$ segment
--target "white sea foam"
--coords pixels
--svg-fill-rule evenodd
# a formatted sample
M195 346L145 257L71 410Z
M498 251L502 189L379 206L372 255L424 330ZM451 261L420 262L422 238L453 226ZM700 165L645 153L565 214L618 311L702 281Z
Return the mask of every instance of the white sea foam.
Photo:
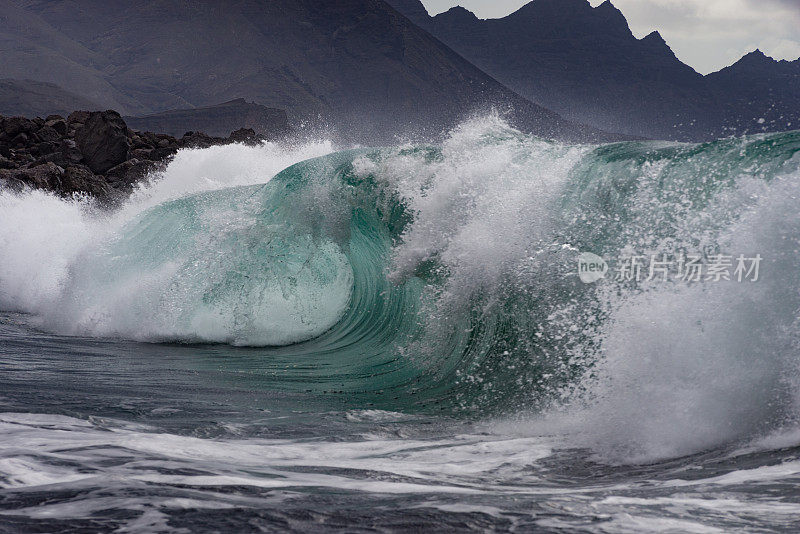
M747 493L753 483L792 484L798 479L798 462L733 471L717 476L691 480L665 480L618 477L576 478L580 483L554 483L551 461L568 471L575 458L555 460L549 438L512 438L473 433L444 437L349 439L203 439L160 432L156 429L106 420L90 422L57 415L5 413L0 414L1 443L0 490L13 496L69 493L69 499L55 498L2 511L0 515L42 519L90 519L110 510L131 512L123 530L134 532L172 531L166 519L183 511L223 510L234 509L245 516L251 510L303 508L303 499L321 492L325 498L355 496L360 504L408 498L407 509L432 510L448 514L486 514L498 520L534 522L541 528L603 532L710 532L741 529L757 524L763 527L791 526L796 519L796 505L765 495L756 498ZM325 514L326 508L317 503L313 510Z
M592 370L565 406L522 432L569 435L572 445L592 449L600 460L627 463L645 462L689 454L770 432L782 424L792 428L800 407L797 373L797 313L800 303L797 275L800 271L797 170L768 183L758 165L745 164L741 171L725 178L739 185L721 192L705 207L683 195L679 186L670 204L656 197L672 161L636 164L625 159L602 163L599 201L587 195L579 200L599 212L615 201L628 182L643 184L632 199L630 223L643 235L660 225L677 227L672 247L716 241L730 253L760 253L765 259L760 282L652 286L641 292L613 291L600 295L607 319L599 329L551 316L547 320L564 322L564 336L576 332L590 336L599 346ZM269 321L269 311L248 306L240 316L271 331L291 331L285 338L238 330L214 309L203 309L185 278L175 276L179 265L167 262L101 286L92 259L123 226L147 209L191 193L264 182L291 163L332 151L331 145L324 143L289 149L270 144L252 149L238 145L180 152L161 177L141 188L117 214L97 215L85 201L64 201L39 192L21 194L0 193L0 306L32 313L67 331L148 339L195 339L248 344L286 343L325 331L346 303L347 275L314 287L312 294L295 293L281 302L284 285L272 287L269 301L296 304L329 300L330 309L319 305L285 321ZM493 295L515 272L533 294L548 284L549 262L556 261L541 248L556 244L566 257L573 252L570 243L558 242L561 198L574 170L595 147L571 147L534 139L514 131L496 117L467 122L452 133L433 162L419 152L401 151L382 159L363 157L354 162L357 173L374 175L394 189L415 218L393 251L391 277L395 282L411 275L427 260L436 259L448 275L430 322L445 320L479 293ZM237 233L237 204L228 211L204 212L212 239ZM187 272L201 278L210 265L201 262ZM498 432L521 432L517 424L496 426ZM701 170L723 168L732 162L713 162ZM747 144L728 149L735 157ZM564 307L579 308L582 303L570 301ZM311 322L314 328L291 330ZM694 162L683 162L688 174ZM700 184L707 176L692 176ZM164 302L164 293L177 296ZM184 320L194 301L190 320Z
M182 291L172 281L182 258L126 274L106 251L108 244L120 235L120 230L148 209L168 201L196 193L238 186L265 183L283 169L297 162L330 153L334 148L327 141L292 147L267 142L254 148L238 144L201 149L181 150L165 170L137 188L121 209L111 214L98 211L84 198L65 200L40 191L17 193L0 190L0 308L36 314L50 328L64 332L104 336L122 336L137 339L194 339L237 342L236 327L218 317L215 309L201 310L182 322L178 317L187 305L179 299L164 303L163 296L169 291ZM317 313L325 317L337 311L307 309L294 319L289 314L275 313L275 307L280 305L281 289L276 287L273 309L260 309L261 315L254 320L268 331L290 330L293 324ZM241 215L207 212L208 231L234 231L236 223L246 224ZM293 337L266 334L260 340L266 343L279 343ZM330 305L341 307L346 295Z
M697 453L771 433L749 449L786 446L797 442L796 426L800 412L800 371L798 313L800 309L800 216L796 208L800 193L796 171L789 166L789 173L767 182L741 178L737 188L721 195L701 215L701 224L717 225L734 211L740 215L713 237L725 254L763 255L758 282L721 281L700 284L651 282L641 284L641 291L622 290L613 285L600 292L608 318L590 339L600 350L591 349L596 362L569 400L543 417L535 416L522 431L518 422L499 422L495 427L499 432L526 433L559 433L567 435L574 445L592 450L596 460L614 463L648 463ZM671 246L689 246L689 236L700 236L690 220L682 220L688 226L687 240Z

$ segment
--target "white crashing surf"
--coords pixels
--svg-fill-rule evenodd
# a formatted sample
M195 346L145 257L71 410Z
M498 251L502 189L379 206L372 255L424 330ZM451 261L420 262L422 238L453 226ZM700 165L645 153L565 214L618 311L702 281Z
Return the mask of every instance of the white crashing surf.
M213 309L200 310L188 320L180 319L198 302L188 302L197 295L184 295L181 288L175 287L172 269L179 261L153 269L143 267L124 277L106 251L107 245L122 236L125 228L149 210L169 201L208 191L268 182L276 174L294 163L333 152L330 142L316 142L292 147L267 142L254 148L238 144L201 149L182 149L164 171L137 188L122 208L112 214L99 211L85 198L62 199L40 191L18 193L0 191L0 308L35 314L46 328L70 334L121 337L140 340L175 339L236 342L235 326L220 318L226 310ZM235 229L236 217L224 220L230 213L207 213L208 229L219 233ZM292 326L292 321L273 315L261 318L275 329ZM279 336L263 339L266 343L283 341ZM165 301L164 294L171 290L172 298Z
M527 137L491 117L466 123L452 132L433 160L402 146L386 158L357 157L352 166L358 176L374 175L395 193L414 218L393 248L388 276L395 283L412 276L426 262L437 262L447 276L428 322L443 322L473 303L475 295L494 295L511 282L527 282L523 293L534 294L552 281L553 268L574 255L572 238L594 239L597 228L622 228L614 238L627 239L643 253L702 246L714 241L730 253L760 253L766 260L759 283L652 284L634 292L616 287L596 292L603 324L579 323L587 316L572 313L582 302L564 302L562 312L546 318L564 323L550 330L556 340L579 334L592 342L591 368L547 414L523 414L526 423L495 423L494 432L565 436L569 446L590 448L602 461L638 463L676 457L770 435L792 436L800 414L798 367L800 276L799 156L782 153L764 162L748 155L761 138L725 141L702 148L664 143L630 143L610 147L568 146ZM36 314L44 325L66 333L148 340L207 341L251 345L286 344L327 331L347 306L352 279L341 251L320 244L300 282L272 284L258 298L274 307L247 307L236 315L237 302L204 309L188 280L175 276L185 258L117 280L106 248L125 226L146 211L195 193L263 183L293 163L333 152L328 143L288 149L270 144L252 148L237 145L180 152L162 175L135 192L119 212L98 214L83 200L65 201L40 192L0 193L0 308ZM237 225L248 226L239 209L246 200L231 194L227 210L202 210L202 203L187 205L210 230L201 246L213 252L215 239L236 240ZM683 195L683 181L733 184L703 204ZM607 220L564 220L565 198L583 186L568 208L608 216ZM614 219L615 204L633 184L639 186L626 208L627 226ZM185 272L199 278L213 264L213 254ZM646 162L649 151L673 155ZM670 239L652 237L666 226ZM184 224L191 215L162 224ZM575 236L564 235L565 228L578 229ZM297 286L310 287L307 293L293 292ZM629 148L632 157L612 152ZM591 183L576 183L587 172ZM325 279L326 269L337 274Z

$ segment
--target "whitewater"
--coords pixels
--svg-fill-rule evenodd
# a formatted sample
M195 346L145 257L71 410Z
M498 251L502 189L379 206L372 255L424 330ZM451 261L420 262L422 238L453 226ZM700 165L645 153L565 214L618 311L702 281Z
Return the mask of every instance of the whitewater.
M357 526L363 530L476 529L559 532L795 532L800 514L800 132L746 136L696 145L652 141L570 146L522 134L494 115L463 122L439 143L341 149L327 141L183 150L114 211L101 210L88 198L63 199L41 191L0 191L0 531L189 532L199 530L328 531ZM579 259L584 252L607 262L608 271L593 284L580 280ZM696 278L680 274L686 257L696 257L707 271ZM758 270L736 273L737 258L760 261ZM714 261L730 260L728 276L712 276ZM655 259L669 260L672 271L648 271Z

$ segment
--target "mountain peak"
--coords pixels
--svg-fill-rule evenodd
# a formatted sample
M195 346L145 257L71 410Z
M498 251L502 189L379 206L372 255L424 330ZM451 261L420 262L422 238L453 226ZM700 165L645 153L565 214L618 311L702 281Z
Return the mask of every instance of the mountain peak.
M760 61L764 61L775 62L776 60L767 55L758 48L753 51L747 54L739 61L745 60L754 61L752 60Z
M641 43L653 50L664 52L668 52L671 56L675 56L671 48L661 34L657 31L654 31L641 39Z
M767 55L758 48L742 57L734 66L739 65L745 65L753 67L760 67L758 66L770 67L778 65L784 68L795 66L800 66L800 57L795 61L783 59L779 60Z
M463 7L458 5L451 8L445 12L435 16L438 17L446 17L452 19L467 20L480 20L474 13Z
M732 67L748 69L756 69L767 68L779 63L779 62L763 53L760 49L757 49L745 55L738 61L732 65Z
M609 0L606 0L593 10L596 16L611 28L621 31L627 35L632 36L628 22L623 13Z
M643 49L664 59L670 58L669 59L673 65L677 62L682 65L682 62L680 62L672 49L663 37L658 31L654 31L649 34L640 40ZM691 67L685 65L685 68L694 71Z
M509 17L532 16L537 16L543 12L550 12L559 13L566 17L570 16L579 10L585 10L592 7L588 0L532 0L516 11L507 16Z
M521 32L525 27L531 31L550 33L557 31L563 35L572 37L581 36L589 36L593 38L607 38L627 40L633 41L634 37L623 14L609 0L594 9L588 0L532 0L515 12L502 19L515 24Z
M615 7L611 1L612 0L604 0L596 9L603 11L607 11L609 12L613 11L622 13Z
M791 63L776 60L768 56L759 49L757 49L745 55L732 65L724 68L716 73L712 73L711 76L719 75L728 76L740 76L760 78L773 74L781 70L784 65L788 65L791 69Z
M642 42L663 44L667 46L667 44L662 35L657 31L653 31L642 39Z
M430 16L427 10L421 1L422 0L386 0L387 3L393 8L416 24L422 26L426 25L429 22Z

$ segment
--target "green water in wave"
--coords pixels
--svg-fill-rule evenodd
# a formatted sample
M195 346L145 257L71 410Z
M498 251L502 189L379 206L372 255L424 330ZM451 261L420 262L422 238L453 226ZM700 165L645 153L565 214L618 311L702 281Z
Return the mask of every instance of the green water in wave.
M289 167L266 184L206 193L162 204L137 218L77 277L86 280L68 297L85 311L85 324L103 320L90 314L94 303L112 298L121 281L137 287L140 295L117 312L121 322L104 333L157 341L193 343L211 342L256 347L239 352L220 365L239 369L255 387L324 393L344 402L393 410L506 411L546 407L591 369L595 328L604 320L604 309L593 288L579 283L574 274L575 249L613 255L626 246L650 250L713 246L717 235L745 210L752 198L736 191L744 180L768 182L778 175L797 172L800 132L698 145L631 143L594 147L563 147L505 131L476 139L475 146L456 153L453 147L346 151ZM474 149L476 162L499 150L504 156L495 168L485 167L485 180L463 190L452 185L453 198L467 198L459 208L425 204L454 176L475 170L468 151ZM414 256L407 250L417 230L442 234L441 244ZM531 200L515 204L502 194L504 188ZM396 273L404 253L411 255L413 268ZM466 244L471 233L490 237L477 240L472 256ZM481 256L486 247L498 248L495 255ZM492 283L476 277L487 271Z

